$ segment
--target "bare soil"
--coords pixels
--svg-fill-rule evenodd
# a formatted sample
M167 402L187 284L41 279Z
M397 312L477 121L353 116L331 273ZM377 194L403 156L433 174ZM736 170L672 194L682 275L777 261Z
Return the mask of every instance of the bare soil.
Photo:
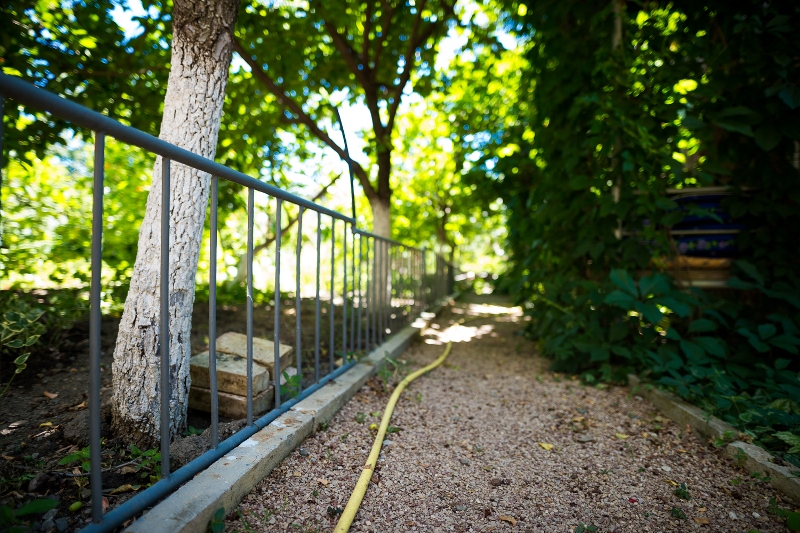
M701 531L786 532L784 520L774 514L775 506L792 509L800 502L787 502L769 484L732 464L713 445L662 416L650 403L623 387L601 388L587 386L572 377L547 372L549 362L538 356L535 344L518 335L523 318L517 309L484 303L461 303L439 318L403 356L407 372L438 358L447 340L453 340L454 348L446 364L414 382L400 399L391 424L397 430L388 435L371 484L351 530L357 532L417 531L668 532ZM326 429L311 436L251 492L226 518L226 531L331 531L348 499L375 438L369 424L378 423L390 390L403 373L373 379L339 412ZM464 315L488 316L459 327L453 324Z
M55 531L57 520L66 518L67 530L79 530L88 520L91 495L88 489L88 478L80 460L64 465L58 463L65 457L79 452L88 445L89 323L81 320L62 336L59 345L39 347L30 357L27 369L16 378L0 404L0 504L15 508L33 499L54 498L61 502L52 521L44 525ZM154 463L133 454L129 443L107 431L110 421L111 369L119 319L104 316L102 326L101 355L101 404L104 420L103 482L105 503L112 509L158 478ZM301 305L303 374L303 387L312 384L314 377L315 301L305 299ZM246 333L246 307L242 306L218 306L216 331L220 334L230 331ZM208 349L208 304L198 302L193 310L192 354ZM274 311L273 306L261 304L254 307L253 327L255 336L273 339ZM295 346L295 301L282 301L281 318L281 343ZM191 441L181 446L188 438L172 444L179 457L173 457L173 466L181 466L207 449ZM323 301L321 332L321 375L328 373L329 305ZM210 426L209 414L190 410L189 423L196 434ZM339 305L334 311L336 334L335 352L341 352L342 309ZM242 426L241 422L222 418L224 438ZM67 508L75 502L82 502L82 509L71 513Z

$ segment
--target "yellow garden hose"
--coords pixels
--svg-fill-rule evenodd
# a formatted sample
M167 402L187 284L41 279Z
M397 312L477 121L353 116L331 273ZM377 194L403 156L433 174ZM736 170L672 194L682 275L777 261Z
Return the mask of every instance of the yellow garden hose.
M449 355L452 347L452 341L448 341L445 349L441 356L432 363L412 373L402 380L395 389L385 409L377 435L365 465L348 502L335 528L333 533L344 533L348 532L368 488L383 442L392 415L397 402L404 389L414 380L441 365ZM458 324L464 324L465 320L459 320ZM484 317L473 317L471 320Z

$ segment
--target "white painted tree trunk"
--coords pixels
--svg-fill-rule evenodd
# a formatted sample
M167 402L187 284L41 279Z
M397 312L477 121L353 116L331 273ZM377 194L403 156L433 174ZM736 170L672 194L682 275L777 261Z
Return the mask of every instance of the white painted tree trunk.
M369 199L369 201L373 216L373 224L372 233L390 238L391 234L390 201L384 201L379 197L376 196Z
M161 139L208 158L214 158L232 51L232 34L237 14L238 0L175 0L171 66L160 134ZM144 220L140 229L137 257L115 348L113 366L113 426L115 431L138 443L151 445L159 440L160 400L159 323L161 174L162 162L158 157L153 172L153 181L148 198ZM194 285L209 191L210 175L172 162L170 192L169 306L170 348L170 430L172 438L185 428L190 381L189 370L191 320L194 297Z

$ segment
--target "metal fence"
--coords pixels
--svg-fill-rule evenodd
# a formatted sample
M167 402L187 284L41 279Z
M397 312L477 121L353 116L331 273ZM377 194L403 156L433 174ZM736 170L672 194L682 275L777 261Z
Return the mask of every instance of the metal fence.
M91 256L89 388L90 440L90 477L92 521L83 531L111 531L171 493L294 405L355 364L359 354L365 354L381 345L387 338L409 324L424 310L453 292L455 269L441 254L413 247L358 229L354 219L287 192L161 140L11 76L0 74L0 116L7 97L25 106L47 112L95 134ZM170 187L170 162L175 161L211 175L209 310L209 374L211 397L210 420L212 449L174 472L170 470L169 394L161 394L161 480L105 514L102 506L101 425L100 398L101 280L104 184L104 146L106 135L162 157L161 196L160 339L169 339L169 284L163 282L169 275ZM247 427L219 443L216 361L218 179L236 183L247 189ZM274 408L259 418L254 418L253 393L253 234L256 194L265 195L275 202L274 313ZM313 381L290 397L281 394L280 378L281 292L294 292L297 373L302 376L301 299L300 273L305 260L315 260L316 268ZM286 203L298 208L295 278L295 287L281 287L281 211ZM323 297L320 293L323 255L330 253L330 292L326 301L329 338L321 338ZM161 392L170 390L169 342L159 342ZM305 250L302 237L304 223L316 224L316 249ZM330 242L323 247L323 225L330 229ZM342 321L338 327L333 318L338 308ZM326 347L329 361L321 361L321 351ZM344 225L339 233L342 243L336 244L338 224ZM0 157L3 136L0 120Z

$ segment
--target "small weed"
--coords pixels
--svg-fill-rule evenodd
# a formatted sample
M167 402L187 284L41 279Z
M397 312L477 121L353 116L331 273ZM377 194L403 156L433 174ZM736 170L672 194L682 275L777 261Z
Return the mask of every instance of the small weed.
M285 370L282 374L285 382L280 385L280 393L282 397L286 397L287 399L291 399L300 395L302 376L298 374L291 376Z
M403 428L392 426L388 426L387 430L386 431L387 434L397 433L403 430L401 429Z
M735 478L729 482L732 485L737 486L741 484L742 482L742 481L741 477L737 477Z
M355 416L354 417L355 422L362 424L365 422L367 417L365 413L361 412L357 412Z
M4 531L31 531L25 526L25 522L21 518L26 516L44 513L58 506L60 502L58 500L46 499L36 499L25 504L18 509L14 509L7 505L0 506L0 528Z
M225 511L223 507L220 507L214 514L212 518L209 522L207 529L208 533L223 533L225 528L224 522L225 516Z
M90 449L88 446L78 451L71 453L61 459L58 463L60 465L68 465L77 462L81 462L81 467L86 473L90 472Z
M535 379L536 379L537 382L542 383L544 382L544 380L541 375L536 375Z
M745 463L747 459L747 455L745 453L741 448L737 448L737 451L734 460L739 468L742 468Z
M243 514L240 510L237 509L237 513L240 521L243 525L244 529L242 530L246 533L255 533L255 531L248 521L245 518Z
M319 493L317 489L313 489L312 494L313 497L316 498L318 497Z
M640 467L638 470L638 472L646 472L646 469L644 467Z
M327 514L332 517L336 517L342 514L343 510L342 508L338 507L328 507L327 510Z
M195 435L200 435L202 434L204 430L196 428L192 426L187 427L189 428L183 433L183 437Z
M341 434L340 438L343 443L346 443L349 436L349 433L346 433L342 435Z
M575 527L574 533L593 533L598 531L597 527L593 525L585 525L582 523Z
M376 411L374 412L370 412L370 416L375 417L381 417L382 413L380 411Z
M423 394L420 392L418 392L415 396L415 401L416 399L417 403L421 403L423 398Z
M786 525L790 531L800 531L800 512L792 511L778 507L777 502L774 498L770 498L769 503L768 513L787 519Z
M681 483L679 487L676 488L672 493L680 499L688 501L691 500L691 496L685 483Z
M757 472L752 472L750 475L756 482L767 483L771 481L771 477L761 473Z
M720 448L735 440L735 434L732 430L727 430L719 437L713 439L712 444L715 448Z
M329 423L327 422L321 422L319 426L320 431L326 432L329 428Z
M687 519L687 516L683 510L677 507L672 507L671 511L670 512L671 516L678 519L683 520Z

